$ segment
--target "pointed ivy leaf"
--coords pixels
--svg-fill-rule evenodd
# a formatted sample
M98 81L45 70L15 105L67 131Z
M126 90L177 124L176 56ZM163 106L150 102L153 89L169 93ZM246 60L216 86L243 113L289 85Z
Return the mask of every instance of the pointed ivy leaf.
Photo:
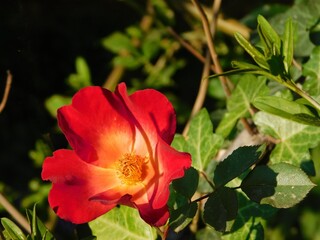
M256 97L261 96L267 95L269 91L267 87L265 78L255 76L250 74L242 75L235 89L232 93L231 97L227 101L227 112L218 126L216 130L216 134L221 134L222 136L227 137L236 124L239 119L246 116L251 106L250 105Z
M264 55L250 43L239 33L235 33L235 35L234 35L236 39L242 48L246 49L245 50L254 60L261 68L268 70L269 68L269 66L266 60Z
M37 217L36 212L36 204L35 204L32 211L28 209L27 209L26 213L30 224L31 230L31 238L34 240L51 240L55 239L54 237L46 227L41 220Z
M269 166L257 166L243 181L240 188L245 192L250 199L262 204L269 204L274 207L279 208L288 208L293 206L300 202L315 185L311 182L306 174L298 167L285 163L280 163Z
M310 56L310 59L303 66L303 74L306 78L306 80L304 84L303 83L303 88L312 95L315 96L319 96L320 94L320 46L314 48Z
M215 230L222 232L226 231L227 221L234 219L236 217L238 209L238 204L237 195L234 189L224 187L224 188L219 189L212 194L205 203L203 217L205 222L211 226L215 228Z
M197 189L199 181L199 175L198 171L191 167L185 171L185 174L183 178L177 179L172 182L173 187L177 192L186 197L189 199L191 199Z
M286 162L292 164L296 166L300 166L303 160L310 160L310 156L309 149L313 148L317 145L320 140L320 127L311 126L302 124L295 122L273 115L263 112L259 112L255 114L254 119L255 124L257 125L261 133L268 135L278 140L279 142L275 147L270 156L270 162L273 163Z
M320 126L320 119L314 116L312 112L304 105L297 102L290 101L286 99L280 97L272 96L262 96L257 98L253 101L253 105L260 110L294 121L299 123L317 126Z
M23 232L14 222L7 218L1 218L1 223L4 229L3 234L4 235L6 239L11 240L11 239L16 240L25 240L27 239Z
M187 144L186 149L192 156L192 166L200 171L204 171L217 152L220 148L223 142L223 138L218 135L213 133L213 126L209 115L206 109L202 109L191 121L189 130L187 135Z
M180 134L175 134L173 141L171 144L171 147L175 148L178 151L184 152L187 151L187 147L186 146L187 144L185 138Z
M96 236L97 238L119 240L147 240L156 239L157 235L155 230L149 225L141 219L137 210L136 209L121 205L120 207L116 207L107 213L100 217L88 223L92 231L92 235Z
M172 228L175 232L179 232L182 230L191 222L197 211L198 207L197 203L195 202L191 202L190 204L186 205L172 211L170 215L170 219L169 224L171 229Z
M233 179L239 176L244 172L258 160L261 152L257 152L259 146L244 146L246 147L241 147L232 152L228 157L218 164L215 170L213 180L217 188L226 184Z

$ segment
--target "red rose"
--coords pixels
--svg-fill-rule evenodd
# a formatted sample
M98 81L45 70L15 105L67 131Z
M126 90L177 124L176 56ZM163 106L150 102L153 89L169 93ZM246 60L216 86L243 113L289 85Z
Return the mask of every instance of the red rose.
M77 224L88 222L107 212L118 204L122 204L139 209L140 216L148 223L157 227L165 224L169 216L167 205L169 194L169 185L171 181L184 175L184 170L191 166L191 158L189 154L179 152L170 147L175 131L176 122L174 110L167 98L157 91L150 89L138 91L131 95L127 95L125 83L120 83L114 93L100 87L87 87L79 91L74 97L71 105L62 107L58 111L58 123L70 144L73 150L60 149L54 152L53 156L45 159L42 172L42 179L51 181L53 185L49 195L49 203L59 217Z

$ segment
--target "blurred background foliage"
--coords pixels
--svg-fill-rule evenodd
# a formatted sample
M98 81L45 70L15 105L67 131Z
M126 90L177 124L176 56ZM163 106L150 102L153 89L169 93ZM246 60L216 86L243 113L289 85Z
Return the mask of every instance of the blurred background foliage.
M152 0L153 8L150 7L150 1L139 0L135 1L96 0L44 1L2 0L0 4L0 90L5 88L6 71L10 70L13 76L13 82L8 102L0 117L0 191L22 212L38 201L38 216L53 225L52 216L47 205L47 195L51 186L41 181L40 176L42 160L56 149L67 147L67 143L57 127L55 116L59 106L69 103L73 94L79 89L88 85L100 85L113 90L119 80L127 82L130 91L150 87L158 89L167 95L176 108L178 120L178 131L181 132L189 116L199 85L203 64L187 51L175 37L175 32L188 41L204 56L205 41L201 24L190 2L185 0L166 1ZM296 26L300 40L295 50L296 56L301 63L306 62L314 47L319 44L319 12L307 4L315 1L295 0L272 0L246 1L226 0L222 2L215 41L218 55L224 70L229 70L233 59L241 60L247 57L234 39L233 34L237 30L247 37L251 36L252 42L257 41L256 22L258 13L265 16L279 32L283 31L284 22L287 16L293 16L301 24ZM320 217L319 192L316 188L299 206L286 210L281 210L269 223L268 233L271 239L320 239L319 222ZM216 127L221 118L226 104L222 88L217 81L210 81L207 98L205 104ZM57 233L73 232L71 226L57 224ZM0 206L0 217L8 216L5 210ZM200 1L205 6L211 6L212 1ZM313 152L314 156L320 158L318 149Z

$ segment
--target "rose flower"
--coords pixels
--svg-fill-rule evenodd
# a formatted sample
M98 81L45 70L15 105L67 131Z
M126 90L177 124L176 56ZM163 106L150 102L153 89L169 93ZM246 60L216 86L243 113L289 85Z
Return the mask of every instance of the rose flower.
M183 177L185 169L189 168L191 164L190 154L177 151L170 146L175 132L176 122L174 108L164 95L155 90L150 89L137 91L128 97L125 84L121 82L114 93L100 87L86 87L74 95L71 105L65 106L58 110L58 123L73 150L61 149L54 152L52 157L47 157L43 164L42 179L51 181L53 185L49 195L49 204L59 217L76 224L88 222L104 214L119 204L126 205L138 209L141 217L150 225L161 226L167 222L169 215L167 204L169 193L169 185L172 180Z

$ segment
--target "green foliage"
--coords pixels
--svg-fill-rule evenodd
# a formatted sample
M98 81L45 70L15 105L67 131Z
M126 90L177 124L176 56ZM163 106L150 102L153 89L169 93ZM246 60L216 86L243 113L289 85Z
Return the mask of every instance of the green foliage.
M2 233L6 240L25 240L27 239L23 232L22 231L14 222L7 218L1 218L1 223L4 229L4 230Z
M257 96L264 96L268 94L268 89L266 86L266 80L262 78L257 78L253 75L245 75L241 76L237 85L231 96L227 101L227 108L228 112L224 116L222 120L219 124L216 130L217 133L223 135L221 136L227 137L230 133L236 124L239 119L247 116L251 107L251 104Z
M241 185L242 190L246 193L248 197L252 200L262 204L269 204L277 208L288 208L293 206L302 200L315 185L311 182L306 174L299 168L286 163L279 163L268 166L257 166L243 181Z
M261 133L268 135L274 138L279 141L276 145L270 156L270 162L275 163L286 162L300 167L302 162L310 159L309 149L315 147L320 140L320 128L318 127L306 125L295 122L273 115L263 112L258 112L254 118L255 124L258 126Z
M306 79L305 83L303 85L304 89L309 92L312 96L319 96L320 94L320 46L318 46L313 49L309 59L304 65L303 63L303 70L302 72Z
M258 161L260 154L257 150L258 150L258 146L248 146L244 147L241 147L237 149L230 155L225 159L216 167L213 180L217 188L223 186L233 179L239 176L244 172L250 167Z
M204 171L208 165L210 161L215 155L222 144L222 137L218 135L213 133L213 127L208 113L206 109L202 109L191 121L189 130L187 136L187 141L182 137L176 137L172 145L179 150L189 152L192 156L192 166L196 169L200 171Z
M92 231L92 234L99 239L103 237L110 236L112 235L112 239L119 240L147 240L156 239L157 234L156 234L155 230L141 219L137 210L126 206L121 206L113 209L106 214L90 222L89 225Z

